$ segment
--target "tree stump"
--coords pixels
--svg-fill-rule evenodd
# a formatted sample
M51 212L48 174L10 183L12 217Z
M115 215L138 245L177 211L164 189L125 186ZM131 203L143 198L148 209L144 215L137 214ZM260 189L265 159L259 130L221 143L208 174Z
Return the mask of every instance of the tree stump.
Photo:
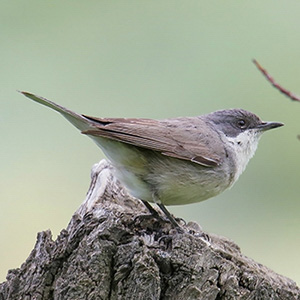
M134 300L143 299L189 300L196 299L279 299L300 299L300 290L293 281L276 273L242 254L238 246L226 238L203 232L196 223L181 224L186 232L178 233L169 223L151 217L140 200L132 198L114 176L113 167L104 160L93 167L91 184L85 201L75 213L66 229L62 230L57 239L53 242L50 230L38 233L36 245L27 259L20 268L8 271L7 281L0 285L0 300L7 299L53 299L58 300L91 299L130 299Z

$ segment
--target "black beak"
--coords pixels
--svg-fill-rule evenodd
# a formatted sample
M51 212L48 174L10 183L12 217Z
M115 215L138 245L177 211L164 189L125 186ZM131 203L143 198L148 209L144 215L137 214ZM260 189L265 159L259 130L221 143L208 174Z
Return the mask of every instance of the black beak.
M262 123L257 126L257 127L259 130L264 131L279 127L283 126L285 124L278 122L262 122Z

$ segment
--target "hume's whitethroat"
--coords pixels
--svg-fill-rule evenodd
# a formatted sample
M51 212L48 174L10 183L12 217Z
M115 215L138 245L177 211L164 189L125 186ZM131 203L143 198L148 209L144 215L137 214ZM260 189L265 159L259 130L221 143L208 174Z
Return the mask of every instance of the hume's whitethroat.
M78 114L44 98L25 92L21 92L27 97L59 112L77 128L94 140L111 162L116 171L116 176L125 186L131 195L142 200L152 213L156 212L148 202L156 203L166 215L174 226L179 226L164 205L180 205L203 201L220 193L233 185L244 170L249 160L255 153L261 134L270 129L283 126L280 122L264 122L253 113L240 109L222 110L195 117L183 117L160 120L125 118L99 118Z

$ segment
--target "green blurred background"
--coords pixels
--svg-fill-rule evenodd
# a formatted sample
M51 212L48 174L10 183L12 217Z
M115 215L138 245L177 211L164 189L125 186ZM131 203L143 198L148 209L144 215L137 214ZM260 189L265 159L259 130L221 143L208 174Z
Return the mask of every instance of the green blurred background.
M139 117L160 118L197 115L224 108L240 107L255 112L265 120L282 121L286 126L263 135L256 155L236 185L230 190L211 200L193 205L170 207L170 211L178 216L199 222L204 230L228 237L236 242L247 256L300 283L300 232L299 203L300 142L296 137L300 132L300 103L291 102L268 84L250 61L255 57L284 86L300 95L300 1L258 1L174 1L39 1L35 0L19 1L2 0L0 4L0 57L1 113L0 117L1 135L0 226L0 281L4 281L8 269L19 267L34 246L37 232L51 228L54 238L64 228L85 197L89 184L91 166L104 157L101 152L87 137L83 136L60 116L17 93L17 89L33 92L57 102L78 112L105 117Z

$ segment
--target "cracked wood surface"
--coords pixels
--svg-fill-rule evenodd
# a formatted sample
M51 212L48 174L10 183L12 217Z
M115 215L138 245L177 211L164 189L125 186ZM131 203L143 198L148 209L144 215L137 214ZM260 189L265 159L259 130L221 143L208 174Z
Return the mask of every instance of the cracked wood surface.
M238 246L228 239L203 232L195 222L184 225L186 233L178 233L168 223L156 220L151 217L143 217L147 212L140 201L132 198L114 177L111 165L104 160L93 167L91 184L85 201L73 216L67 228L63 230L54 242L50 230L38 234L36 244L30 255L20 268L9 271L5 282L0 285L0 300L13 299L58 299L62 300L87 299L164 299L168 300L217 299L300 299L300 290L293 281L276 273L242 254Z

